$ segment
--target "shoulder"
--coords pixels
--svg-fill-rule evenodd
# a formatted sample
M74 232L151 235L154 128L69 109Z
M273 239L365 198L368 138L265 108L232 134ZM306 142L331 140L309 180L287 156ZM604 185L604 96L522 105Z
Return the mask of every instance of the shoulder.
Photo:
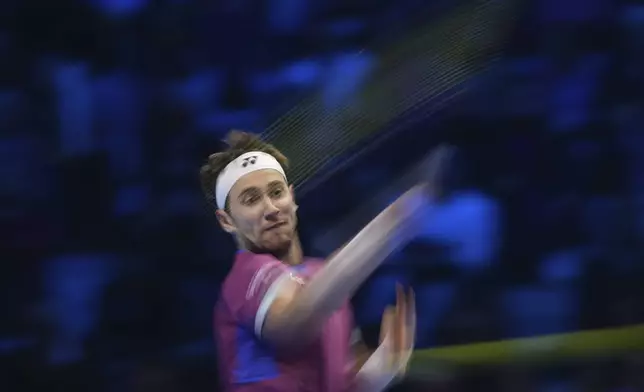
M236 257L233 267L227 277L222 288L224 291L229 290L237 291L242 288L250 290L264 281L272 280L276 275L280 275L287 269L285 265L277 259L270 255L260 254L255 254L248 252L240 252Z
M271 255L265 254L256 254L249 252L239 252L236 257L234 264L229 276L244 275L249 273L256 274L264 273L273 268L279 268L284 266L283 263Z

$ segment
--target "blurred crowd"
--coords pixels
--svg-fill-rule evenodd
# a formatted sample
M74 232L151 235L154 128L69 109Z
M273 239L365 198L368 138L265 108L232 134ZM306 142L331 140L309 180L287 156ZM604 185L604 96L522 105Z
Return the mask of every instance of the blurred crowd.
M407 29L409 20L444 1L202 0L7 0L0 2L0 291L0 390L131 391L217 391L211 315L219 284L230 266L235 249L232 240L218 230L200 195L197 172L204 157L222 147L220 140L230 128L260 132L306 92L321 91L328 106L341 105L379 61L374 44ZM419 347L430 347L644 323L644 114L644 5L635 0L537 0L525 3L504 56L479 85L437 123L416 124L300 199L303 240L309 253L327 254L351 236L343 222L360 205L370 205L363 220L402 190L386 187L437 141L448 141L459 147L455 168L447 179L440 205L428 213L423 235L393 257L355 296L356 315L368 342L374 342L382 309L392 298L395 280L414 286L419 314ZM579 362L535 368L510 366L481 369L441 368L400 389L430 390L644 391L644 359L636 353L631 356L587 358Z

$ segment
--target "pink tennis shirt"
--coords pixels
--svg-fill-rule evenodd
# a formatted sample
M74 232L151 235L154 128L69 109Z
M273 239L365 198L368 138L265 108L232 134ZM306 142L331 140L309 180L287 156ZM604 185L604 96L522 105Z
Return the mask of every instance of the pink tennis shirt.
M319 336L308 348L292 353L277 350L261 338L261 331L265 317L282 279L294 279L304 285L323 265L320 260L305 259L303 264L295 267L289 266L269 255L240 252L236 257L232 270L224 281L214 313L214 331L224 391L229 392L271 391L288 392L346 392L351 390L353 378L351 370L353 358L349 347L353 328L353 315L348 301L326 321Z

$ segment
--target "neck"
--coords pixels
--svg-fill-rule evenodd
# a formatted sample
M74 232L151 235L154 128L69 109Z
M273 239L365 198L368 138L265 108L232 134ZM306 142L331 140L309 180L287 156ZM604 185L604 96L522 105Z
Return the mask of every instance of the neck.
M290 246L289 249L284 256L280 257L280 260L286 264L291 265L297 265L302 263L303 259L303 254L298 234L295 234Z

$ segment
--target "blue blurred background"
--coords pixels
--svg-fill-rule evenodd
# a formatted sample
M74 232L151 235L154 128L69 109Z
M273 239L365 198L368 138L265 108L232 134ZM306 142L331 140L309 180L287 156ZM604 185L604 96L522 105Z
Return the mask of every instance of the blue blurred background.
M260 132L304 94L319 90L329 106L341 104L378 63L377 43L390 40L428 12L438 19L447 0L218 0L3 0L0 4L0 290L0 391L212 391L218 388L211 325L212 305L235 252L232 240L218 230L199 193L198 168L207 155L222 147L220 140L230 128ZM503 56L480 87L455 104L440 119L403 128L391 141L333 176L300 199L303 240L309 254L326 255L402 189L387 187L416 159L437 142L448 141L460 148L441 206L427 220L423 236L395 256L355 295L356 315L367 341L373 344L382 308L390 301L394 280L413 285L418 295L419 346L430 347L644 323L644 132L644 4L635 0L536 0L526 2ZM644 361L641 353L617 356L597 355L573 362L536 367L436 368L427 384L401 386L401 390L644 391ZM368 208L347 226L345 218L365 204Z

